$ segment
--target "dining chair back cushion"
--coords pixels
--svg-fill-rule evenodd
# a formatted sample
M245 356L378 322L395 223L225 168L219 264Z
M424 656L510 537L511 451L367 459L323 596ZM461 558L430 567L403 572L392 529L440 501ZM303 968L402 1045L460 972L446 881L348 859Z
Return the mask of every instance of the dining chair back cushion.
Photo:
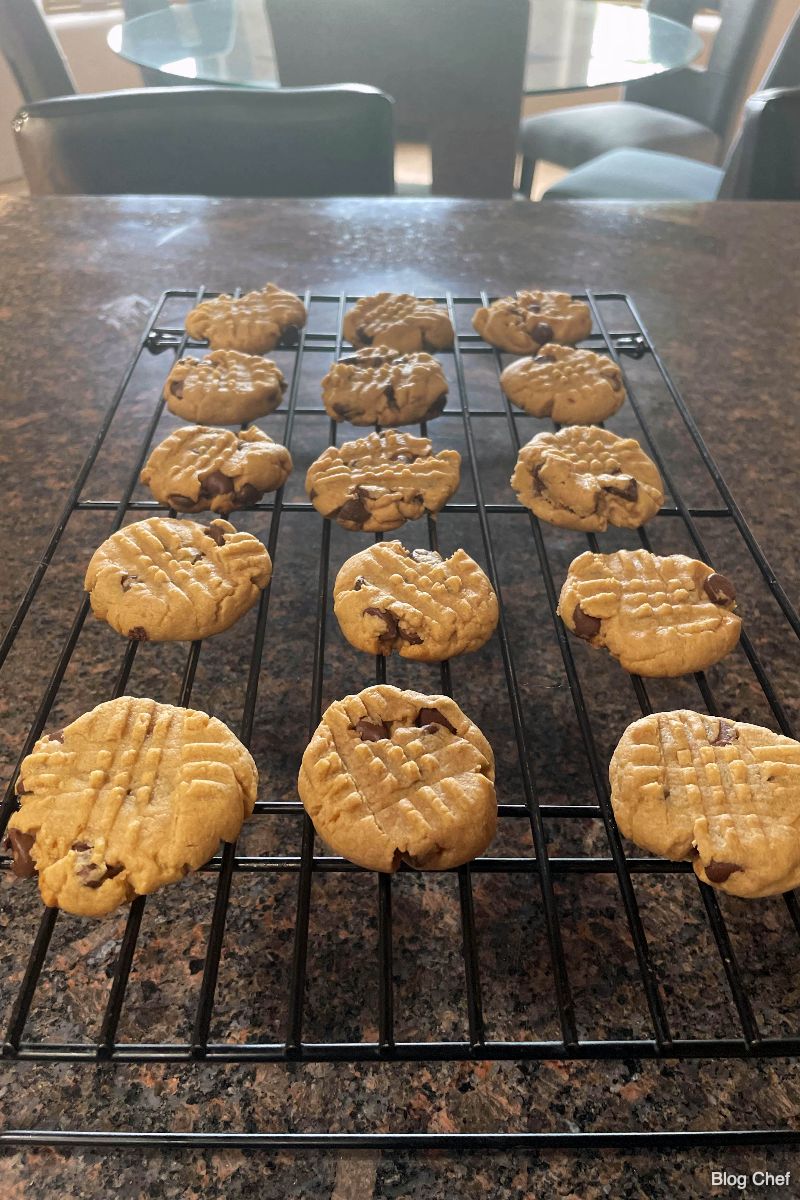
M397 136L431 142L434 193L467 196L501 196L510 194L522 94L530 0L503 0L501 21L495 4L481 0L294 0L265 0L272 32L279 75L283 86L304 86L357 81L379 88L394 98Z
M707 65L703 67L691 66L663 76L653 76L627 84L625 95L626 100L654 106L692 119L711 129L723 145L728 138L744 97L749 76L761 47L764 35L775 5L775 0L721 0L719 27L713 42Z
M800 200L800 86L790 88L774 88L757 93L746 102L741 133L735 150L732 154L719 191L719 199L737 199L791 201Z
M198 87L134 90L40 102L21 109L14 122L17 145L32 194L199 194L211 196L284 196L383 195L393 193L392 100L373 88L351 87L268 90Z
M65 59L44 15L35 0L0 0L0 51L7 63L25 102L29 103L52 97L75 94L76 88Z

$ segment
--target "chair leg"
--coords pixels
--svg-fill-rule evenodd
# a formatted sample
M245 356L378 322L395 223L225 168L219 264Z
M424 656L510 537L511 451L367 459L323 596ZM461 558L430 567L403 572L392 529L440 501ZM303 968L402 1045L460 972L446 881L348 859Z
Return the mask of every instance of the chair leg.
M523 156L521 165L519 191L527 198L531 198L536 165L536 160Z

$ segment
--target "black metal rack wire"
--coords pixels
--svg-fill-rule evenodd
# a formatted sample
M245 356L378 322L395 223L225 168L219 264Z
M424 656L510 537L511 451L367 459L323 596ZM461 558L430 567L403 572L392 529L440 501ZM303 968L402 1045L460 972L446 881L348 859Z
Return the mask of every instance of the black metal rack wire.
M465 359L480 354L502 367L501 355L471 333L458 333L452 359L458 395L447 411L460 414L474 500L447 504L442 513L470 514L477 522L486 566L501 599L498 637L524 804L500 804L500 817L528 821L535 854L480 859L457 870L468 1032L465 1040L402 1041L395 1038L391 876L377 875L378 985L377 1040L308 1042L303 1037L312 881L315 873L361 871L343 858L314 854L314 828L297 801L259 800L255 814L294 814L302 826L300 854L242 855L230 844L203 869L216 875L216 890L191 1038L172 1042L122 1042L117 1036L146 902L143 896L132 903L119 947L98 1039L81 1043L25 1040L26 1026L59 913L44 909L3 1037L3 1070L25 1061L226 1063L479 1061L756 1058L800 1055L800 1036L770 1037L762 1035L715 890L696 883L742 1032L735 1037L674 1038L632 882L633 876L691 872L691 864L625 855L611 807L607 779L569 638L557 615L557 590L539 520L516 503L487 503L477 463L475 422L484 418L505 423L514 452L520 447L519 414L504 400L501 407L480 408L471 403ZM586 344L609 354L624 370L630 406L672 501L658 516L680 521L699 558L714 565L697 526L701 518L727 523L739 536L794 635L800 636L800 617L775 576L651 340L632 300L622 293L583 293L594 316L594 330ZM490 516L509 513L529 525L586 760L596 795L596 804L541 804L532 770L514 650L500 588ZM36 1145L375 1148L511 1148L765 1144L799 1143L800 1129L766 1129L580 1132L427 1133L171 1132L8 1129L0 1132L0 1146ZM297 875L297 893L284 1040L272 1043L212 1042L210 1034L232 882L235 872L287 872ZM472 881L480 873L531 874L537 878L553 976L559 1038L498 1041L486 1036ZM653 1036L586 1040L579 1035L554 886L558 876L595 873L616 876ZM2 668L75 511L95 509L114 511L110 532L119 528L129 512L167 511L154 502L132 499L164 405L156 398L122 494L115 500L84 498L83 491L142 356L194 346L182 330L162 322L169 303L196 303L207 292L171 288L162 295L116 392L0 646ZM625 359L650 359L720 500L714 507L692 508L685 503L626 369ZM304 355L315 352L339 354L344 308L357 296L304 294L307 307L336 316L324 332L302 331L296 344L282 440L290 448L298 414L328 423L331 444L339 431L320 408L303 407L297 402ZM0 806L0 833L14 808L17 768L45 727L89 613L88 598L81 597ZM324 521L319 565L309 732L315 729L322 711L332 526ZM546 819L576 817L601 822L608 842L609 855L553 856L548 851ZM239 736L247 746L253 732L270 602L269 587L259 601ZM746 629L740 643L779 730L792 736L788 716ZM283 490L255 507L270 514L267 548L275 560L283 512L303 513L320 522L311 503L285 503ZM178 703L189 704L202 644L192 643L185 662ZM133 641L124 649L112 696L124 694L139 645ZM488 296L439 296L453 319ZM695 676L702 706L711 713L720 711L707 677ZM602 314L607 304L624 311L626 329L615 333ZM642 713L653 711L645 681L630 677ZM800 909L793 893L783 898L795 930L800 934ZM449 663L442 663L441 691L452 693ZM430 547L438 548L437 522L427 518ZM385 681L385 661L376 659L376 680ZM637 532L643 548L652 545L646 528Z

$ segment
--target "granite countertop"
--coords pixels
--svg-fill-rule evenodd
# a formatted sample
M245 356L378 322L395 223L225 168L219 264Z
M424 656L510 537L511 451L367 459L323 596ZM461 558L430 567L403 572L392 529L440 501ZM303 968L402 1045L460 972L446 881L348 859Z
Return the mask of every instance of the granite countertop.
M524 286L630 292L790 599L800 595L797 380L800 375L800 224L796 205L738 204L643 206L440 201L222 201L175 198L4 200L0 198L0 446L4 502L0 511L0 629L8 623L156 299L167 287L254 287L270 279L297 290L502 292ZM628 1058L621 1061L230 1064L0 1063L0 1128L431 1132L797 1128L797 1067L788 1059L653 1062ZM440 1153L124 1149L108 1151L14 1148L0 1155L0 1195L108 1196L337 1197L669 1197L741 1194L733 1184L713 1188L711 1173L800 1168L794 1148L712 1149ZM537 792L547 805L595 803L526 519L491 517ZM309 663L321 521L287 511L281 528L253 742L265 798L290 800L309 721ZM234 881L210 1040L279 1042L283 1039L298 876L241 873ZM487 1037L512 1040L560 1038L541 897L534 875L473 875ZM377 1016L375 882L367 874L327 873L313 884L303 1038L309 1042L375 1040ZM464 1040L467 1028L456 879L406 873L393 884L396 1039ZM653 1036L614 874L557 875L555 893L581 1039ZM216 879L203 873L148 900L118 1035L120 1042L185 1041L192 1026ZM635 890L675 1038L738 1037L741 1029L693 876L635 876ZM6 783L80 599L83 568L114 515L103 510L75 513L0 678L0 775ZM91 1042L105 1006L125 915L99 922L59 919L25 1031L26 1041ZM721 895L720 903L759 1027L765 1037L798 1036L800 944L781 899L748 904ZM736 579L747 628L792 722L800 710L799 648L727 523L700 520L716 562ZM496 747L500 801L522 801L497 638L471 658L452 664L455 695ZM91 499L118 497L168 365L164 356L141 363L85 490ZM121 660L119 639L104 625L88 623L47 722L60 725L106 697ZM237 726L253 624L247 620L202 649L192 702ZM700 509L717 503L648 360L630 363L631 379L685 496ZM0 1020L6 1025L42 910L33 884L0 880ZM574 649L604 762L637 707L628 679L608 658L579 645ZM709 675L729 715L775 725L745 658L739 651ZM185 650L147 646L137 656L128 690L176 700ZM485 421L476 450L488 501L505 501L513 454L503 422ZM324 702L371 682L371 664L348 647L330 621ZM609 854L600 821L549 817L546 832L551 857ZM241 846L246 854L299 854L299 818L262 816L246 827ZM297 418L288 500L300 500L305 468L324 443L324 421ZM442 543L484 557L473 518L445 513L438 524ZM548 528L544 537L557 582L582 544L579 535ZM531 854L528 822L508 819L489 854ZM658 708L700 703L691 680L651 686ZM651 526L656 551L690 549L678 522L663 518ZM390 663L389 681L437 690L437 671ZM432 425L434 442L464 448L457 418ZM467 364L471 394L489 396L493 387L476 357ZM332 569L363 540L334 530ZM629 406L610 422L618 432L635 432ZM319 392L315 367L301 384L306 404ZM425 530L405 528L401 536L418 545ZM238 523L263 533L256 513ZM278 413L263 428L280 437Z

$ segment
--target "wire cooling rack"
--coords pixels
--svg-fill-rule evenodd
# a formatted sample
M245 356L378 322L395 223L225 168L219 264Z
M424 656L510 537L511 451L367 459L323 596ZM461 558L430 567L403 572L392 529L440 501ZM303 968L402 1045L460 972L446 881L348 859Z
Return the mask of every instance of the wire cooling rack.
M738 1023L735 1037L675 1037L632 880L691 871L691 866L624 852L610 804L606 761L597 747L597 713L576 666L574 644L556 615L558 587L551 565L547 528L511 498L491 502L478 458L487 422L506 431L513 452L542 425L508 406L496 382L504 358L469 330L468 315L488 296L440 296L459 332L452 354L443 355L453 384L446 414L459 421L470 500L450 502L437 519L427 518L427 540L434 550L451 513L474 522L484 565L498 588L502 606L497 633L503 678L496 683L506 703L522 803L500 803L500 820L524 822L530 829L532 852L480 858L456 873L468 1029L462 1040L402 1040L395 1035L392 877L376 876L377 978L376 1037L370 1040L304 1040L304 1010L308 976L312 881L317 874L362 871L341 858L315 852L313 826L296 800L259 799L254 816L293 816L298 823L299 853L245 855L229 844L203 869L217 878L191 1037L130 1043L118 1035L147 898L133 901L117 951L98 1037L78 1042L26 1039L26 1028L59 917L56 909L44 909L10 1012L3 1040L3 1070L11 1073L19 1062L327 1063L522 1060L708 1059L790 1056L800 1054L800 1033L780 1037L763 1035L716 892L696 882ZM659 522L679 523L693 553L713 565L699 527L725 527L751 562L790 631L800 637L800 618L775 576L628 296L585 292L595 323L586 345L609 355L625 372L630 419L661 472L669 498L652 525L631 535L646 549ZM544 803L539 798L514 642L499 580L495 516L514 516L516 538L533 546L580 738L573 752L585 758L594 793L593 803ZM296 875L296 898L282 1040L270 1042L210 1040L233 877L240 872ZM0 1132L0 1144L349 1147L509 1147L771 1143L799 1142L800 1132L786 1129L715 1130L428 1133L348 1132L172 1132L9 1129ZM480 962L473 885L476 875L535 876L552 972L557 1037L498 1040L487 1035L483 998L487 978ZM594 874L615 877L650 1027L648 1037L583 1038L575 1015L574 986L555 889L556 879ZM196 346L168 314L210 295L201 288L165 291L148 323L0 646L2 667L46 577L73 513L95 509L113 514L104 535L163 507L133 495L162 414L163 402L154 388L152 411L137 446L132 447L126 484L115 499L83 495L113 422L129 399L139 364L165 351L168 359ZM301 404L301 378L310 354L339 355L343 313L356 296L304 294L312 319L285 353L293 358L281 440L291 449L298 418L316 421L331 443L354 433L329 421L321 406ZM653 409L642 402L631 371L642 359L660 388L660 403L676 421L713 501L704 508L684 502L670 455L653 429ZM323 522L316 582L309 735L317 726L323 707L331 582L331 523ZM89 600L82 596L19 754L18 765L45 727L85 628ZM270 610L269 587L258 605L238 735L250 745L258 712L259 684ZM548 851L548 822L553 819L594 823L603 833L608 852L565 856ZM772 680L745 627L740 646L776 728L792 736L791 725ZM276 560L284 513L303 514L308 521L322 521L310 503L287 501L283 489L254 508L269 515L267 547ZM189 705L202 646L193 642L186 656L178 703ZM139 644L124 644L112 696L125 693ZM476 401L470 375L475 355L491 375L489 403ZM696 674L695 705L712 713L721 711L707 675ZM642 714L653 710L647 683L628 676ZM15 768L0 809L1 832L15 806ZM782 897L795 932L800 935L800 913L794 893ZM453 693L450 664L442 663L440 691ZM376 681L386 680L386 661L376 659ZM594 534L584 544L601 548Z

